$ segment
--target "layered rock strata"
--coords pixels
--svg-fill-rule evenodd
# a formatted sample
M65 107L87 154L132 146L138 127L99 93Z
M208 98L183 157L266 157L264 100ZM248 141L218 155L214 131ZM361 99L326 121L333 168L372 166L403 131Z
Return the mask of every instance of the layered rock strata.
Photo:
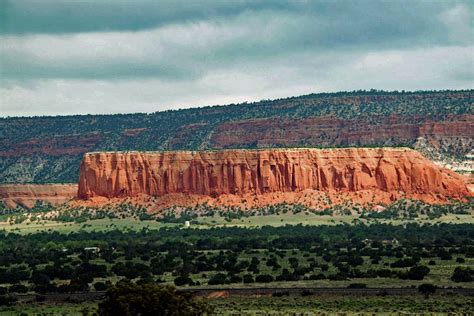
M161 196L172 194L198 195L216 197L223 195L258 195L282 192L301 192L307 190L330 192L355 192L371 190L392 193L397 196L426 196L435 202L449 198L462 199L471 194L461 176L451 171L437 166L417 152L406 148L348 148L346 149L293 149L198 151L154 152L101 152L85 154L81 164L78 196L83 199L98 197L114 198L127 197L134 197L142 195Z
M78 186L77 184L0 184L0 201L8 208L14 208L18 206L29 208L33 208L37 201L41 201L55 205L60 205L76 197Z

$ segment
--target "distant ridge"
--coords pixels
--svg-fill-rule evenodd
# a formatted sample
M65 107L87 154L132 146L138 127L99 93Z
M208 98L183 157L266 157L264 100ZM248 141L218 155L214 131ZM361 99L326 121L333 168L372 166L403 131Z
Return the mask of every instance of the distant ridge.
M270 101L165 111L148 114L84 115L47 117L0 118L0 183L40 183L77 182L79 173L78 167L84 153L94 151L108 151L203 150L233 148L317 147L343 147L402 146L415 147L421 137L429 147L427 151L435 150L442 159L462 159L474 146L474 90L401 92L363 91L313 94Z

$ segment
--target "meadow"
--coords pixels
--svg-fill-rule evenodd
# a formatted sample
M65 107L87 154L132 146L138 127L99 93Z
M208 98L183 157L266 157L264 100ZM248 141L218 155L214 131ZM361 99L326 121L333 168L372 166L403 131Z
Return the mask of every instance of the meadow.
M245 297L231 297L206 299L207 303L215 309L213 315L229 316L234 315L262 316L271 315L350 315L398 315L402 314L419 315L433 314L442 315L455 313L466 315L474 313L474 298L457 295L436 295L426 298L420 295L412 296L360 296L356 297L337 295L306 296L298 295L287 295L275 297L271 296ZM97 302L84 302L82 303L35 303L0 308L0 315L10 316L45 315L68 315L75 316L94 315L97 311Z
M414 219L372 219L362 218L357 215L340 215L336 214L326 215L320 215L308 212L301 212L296 214L290 213L263 215L254 215L246 217L236 218L230 219L224 216L217 214L210 216L199 216L190 221L192 228L206 229L220 227L232 227L255 228L266 226L278 227L288 225L306 225L313 226L363 223L368 225L373 224L384 223L396 225L404 225L408 223L431 224L439 224L443 223L458 224L474 224L474 216L471 214L446 214L434 219L427 216L420 216ZM83 222L65 222L54 220L47 220L25 221L18 223L6 221L0 221L0 231L22 234L29 234L41 232L56 232L68 234L68 233L82 231L88 232L95 231L106 231L121 230L126 231L155 230L167 227L184 227L184 222L168 222L152 220L141 220L133 216L124 218L112 218L90 219Z

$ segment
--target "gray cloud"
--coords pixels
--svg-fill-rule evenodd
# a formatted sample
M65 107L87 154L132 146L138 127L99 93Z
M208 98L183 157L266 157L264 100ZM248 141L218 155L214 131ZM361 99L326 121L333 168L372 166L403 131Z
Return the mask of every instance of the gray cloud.
M160 110L219 104L225 104L276 98L310 93L372 88L389 90L460 89L472 88L472 82L465 78L457 78L452 69L467 69L466 60L471 55L472 47L442 47L432 51L423 49L411 50L396 50L380 52L363 52L355 54L351 52L333 52L327 55L300 54L293 59L283 58L252 63L240 62L226 68L215 69L198 78L190 80L142 79L133 79L117 81L103 80L78 80L62 79L31 81L26 83L12 82L4 88L0 88L0 93L6 105L1 111L4 116L97 113L140 112L152 112Z
M453 2L439 1L412 1L408 0L390 1L362 0L353 3L341 0L329 1L289 1L237 0L223 1L201 0L192 1L180 0L166 0L162 1L146 0L125 1L121 0L83 0L79 1L61 0L3 0L1 4L0 19L2 26L0 32L6 34L70 33L120 31L135 31L153 28L169 24L179 24L218 18L227 18L244 13L269 11L294 13L300 15L312 15L321 20L345 22L348 26L356 23L365 24L374 30L367 34L384 32L388 35L396 35L400 32L413 31L423 25L430 26L430 17L453 5Z
M74 113L148 111L168 108L271 98L326 90L330 91L369 88L399 89L464 88L472 86L473 52L472 4L467 1L359 1L355 2L339 1L184 1L180 2L134 1L17 1L2 2L4 11L0 9L0 115L69 113L72 106Z
M343 9L339 3L327 8L310 7L303 13L296 9L285 11L262 10L248 12L225 18L220 17L191 23L165 25L158 28L144 30L137 32L106 32L76 33L68 35L34 34L22 36L3 35L0 50L2 61L2 74L4 78L34 78L121 79L129 77L151 77L177 79L202 75L211 67L218 67L239 60L265 59L302 52L322 53L337 49L363 50L424 47L452 44L465 44L463 36L453 37L451 27L464 31L469 27L468 20L459 22L455 15L464 15L468 6L458 6L453 15L449 9L442 11L411 6L409 10L418 10L417 16L407 15L410 11L399 5L395 6L391 3L384 3L383 11L379 6L355 6Z
M2 2L3 10L0 11L0 20L2 24L1 32L5 34L29 34L46 33L59 34L63 33L123 31L135 31L153 28L172 23L182 23L219 16L230 16L246 10L257 9L263 5L260 1L219 1L201 0L197 1L169 0L160 1L146 0L125 1L121 0L83 0L79 1L61 0L7 0ZM275 2L271 7L278 7Z

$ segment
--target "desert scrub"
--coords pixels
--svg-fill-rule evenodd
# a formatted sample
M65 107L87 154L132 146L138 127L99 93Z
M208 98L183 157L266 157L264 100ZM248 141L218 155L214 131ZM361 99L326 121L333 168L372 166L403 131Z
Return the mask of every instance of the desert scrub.
M315 296L309 296L289 295L291 296L275 297L268 296L262 297L240 297L222 298L210 300L210 304L215 307L215 313L218 315L285 315L289 314L298 315L309 312L314 313L394 313L398 312L411 313L447 313L452 312L468 314L474 312L474 297L456 295L448 296L436 296L426 299L422 296L341 296L337 295Z

